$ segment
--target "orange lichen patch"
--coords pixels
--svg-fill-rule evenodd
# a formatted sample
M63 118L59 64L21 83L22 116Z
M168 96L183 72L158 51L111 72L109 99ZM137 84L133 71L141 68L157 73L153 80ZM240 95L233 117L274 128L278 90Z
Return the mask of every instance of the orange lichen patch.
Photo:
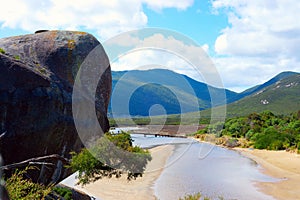
M68 49L70 50L74 49L76 45L75 44L75 40L68 40Z
M47 33L47 37L46 35L47 39L51 40L49 41L54 41L57 36L58 31L49 31L44 33Z
M88 33L81 31L74 31L75 34L86 35Z

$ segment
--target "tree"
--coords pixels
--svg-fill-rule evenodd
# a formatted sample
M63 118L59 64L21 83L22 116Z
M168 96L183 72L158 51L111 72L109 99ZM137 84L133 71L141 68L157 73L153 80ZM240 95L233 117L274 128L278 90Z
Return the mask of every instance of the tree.
M69 166L74 172L78 170L78 176L79 180L78 184L86 184L95 181L104 177L110 177L114 176L118 178L123 174L121 173L127 173L127 177L129 180L137 177L142 175L146 167L146 164L152 159L150 153L146 150L144 150L139 147L132 145L132 140L129 133L122 132L122 134L114 135L107 133L101 138L97 141L95 145L88 149L84 149L79 153L73 152L71 161Z

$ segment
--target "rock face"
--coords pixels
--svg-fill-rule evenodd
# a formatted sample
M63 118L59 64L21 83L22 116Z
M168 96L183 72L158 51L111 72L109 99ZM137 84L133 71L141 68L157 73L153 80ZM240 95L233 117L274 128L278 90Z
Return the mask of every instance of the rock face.
M92 35L82 32L60 31L43 31L34 34L0 39L0 135L0 149L5 165L22 161L30 158L54 154L58 154L69 159L69 151L78 151L84 146L77 134L72 114L72 91L75 77L81 64L92 49L101 44ZM109 127L107 116L107 109L109 101L111 89L111 74L110 67L108 67L99 82L96 95L96 104L95 109L99 123L104 131L108 131ZM48 167L42 166L41 169L33 173L31 178L38 182L47 183L52 182L56 183L69 175L69 170L63 169L61 161L55 161L53 167ZM104 64L100 62L99 65Z

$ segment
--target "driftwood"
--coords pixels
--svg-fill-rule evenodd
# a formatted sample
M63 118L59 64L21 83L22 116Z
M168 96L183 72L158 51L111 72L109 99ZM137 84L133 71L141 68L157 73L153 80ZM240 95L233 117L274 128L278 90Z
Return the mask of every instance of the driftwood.
M33 158L28 159L20 162L7 165L3 166L0 167L0 170L8 170L12 169L29 165L55 165L55 164L48 162L41 162L44 160L58 160L62 161L63 164L68 164L69 162L69 160L57 154L52 154L54 155L50 155Z

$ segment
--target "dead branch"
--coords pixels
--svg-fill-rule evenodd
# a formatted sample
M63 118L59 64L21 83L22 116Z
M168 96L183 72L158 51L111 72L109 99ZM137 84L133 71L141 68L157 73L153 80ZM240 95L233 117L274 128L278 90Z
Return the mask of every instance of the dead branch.
M69 160L57 154L52 154L54 155L50 155L33 158L28 159L20 162L7 165L3 166L0 167L0 170L8 170L20 167L26 166L30 164L31 165L39 165L43 164L48 165L55 165L55 164L47 162L42 162L40 161L49 160L55 160L55 161L59 160L64 164L68 164L69 162Z

